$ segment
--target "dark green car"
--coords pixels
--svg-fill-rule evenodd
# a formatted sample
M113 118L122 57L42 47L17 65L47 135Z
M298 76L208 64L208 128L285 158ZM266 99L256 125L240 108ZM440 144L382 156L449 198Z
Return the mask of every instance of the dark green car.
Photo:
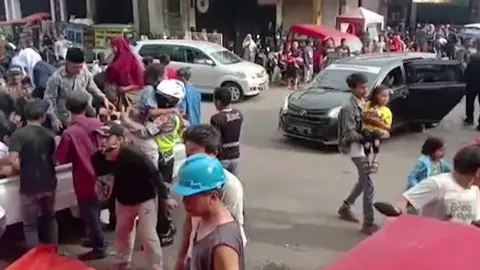
M427 125L437 124L460 102L465 93L465 84L463 80L463 67L459 61L437 59L436 54L411 52L412 53L389 53L362 55L338 60L321 71L305 89L294 92L286 98L279 112L279 129L285 136L303 139L324 144L337 144L337 117L342 105L348 101L350 94L345 78L352 73L361 72L368 78L369 89L382 84L391 88L389 107L393 114L393 129L412 123Z

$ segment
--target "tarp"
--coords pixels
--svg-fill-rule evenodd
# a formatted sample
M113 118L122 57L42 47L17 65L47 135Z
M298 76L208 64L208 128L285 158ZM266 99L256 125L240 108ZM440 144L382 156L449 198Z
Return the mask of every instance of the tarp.
M332 263L320 269L323 270L476 270L480 269L480 229L471 225L466 225L450 222L444 222L413 215L403 215L398 218L388 222L382 229L359 244Z
M336 16L337 29L339 26L339 24L344 23L360 24L365 29L370 24L380 24L382 29L385 21L383 16L367 9L362 7L360 7L341 15Z
M70 259L63 256L57 255L55 251L55 246L51 245L47 245L45 246L39 246L32 249L8 267L7 266L6 270L94 270L96 269L87 266L82 262L78 260Z

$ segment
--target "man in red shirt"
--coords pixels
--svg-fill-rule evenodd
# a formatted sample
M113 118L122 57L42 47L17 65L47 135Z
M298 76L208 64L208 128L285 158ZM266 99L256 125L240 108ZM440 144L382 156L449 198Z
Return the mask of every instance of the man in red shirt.
M100 218L101 204L97 197L95 190L96 176L91 161L91 157L96 150L96 142L94 139L94 131L103 125L98 118L87 118L85 114L88 104L89 98L86 93L73 91L66 101L66 107L71 113L72 117L70 126L65 130L55 153L56 158L61 164L72 163L72 172L74 189L76 194L81 216L85 223L89 238L88 242L83 245L93 248L93 250L79 256L79 260L91 260L102 259L106 257L106 246Z
M174 68L168 66L170 62L170 57L167 55L162 55L159 57L159 61L165 68L167 79L177 79L176 72L177 70Z

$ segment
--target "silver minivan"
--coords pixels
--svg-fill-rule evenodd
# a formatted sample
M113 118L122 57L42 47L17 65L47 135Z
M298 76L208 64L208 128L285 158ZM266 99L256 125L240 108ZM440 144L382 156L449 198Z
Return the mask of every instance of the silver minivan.
M139 41L133 50L142 56L157 57L161 55L168 55L171 61L169 66L178 69L178 68L189 67L192 73L191 82L201 93L208 94L212 94L214 88L222 86L228 88L231 92L233 102L237 102L248 96L255 96L268 89L269 83L269 78L265 69L261 66L251 62L246 61L219 45L207 41L187 40L160 40L149 40Z

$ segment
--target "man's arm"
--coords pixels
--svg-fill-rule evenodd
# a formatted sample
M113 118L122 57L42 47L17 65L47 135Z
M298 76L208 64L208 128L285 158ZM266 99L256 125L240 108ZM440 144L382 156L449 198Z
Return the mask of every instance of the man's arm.
M57 80L56 77L52 76L48 79L44 95L44 100L48 102L49 103L49 107L47 112L50 118L53 119L57 119L55 112L57 96L58 96L58 89L59 85Z
M190 245L190 238L192 230L192 217L186 213L185 217L182 230L182 236L180 244L180 247L178 252L175 266L175 270L183 270L184 268L185 259Z
M237 251L230 247L225 245L221 245L216 247L215 247L213 251L213 270L239 270L239 257Z
M9 147L9 154L7 159L14 170L18 170L20 169L20 165L19 154L21 150L22 145L20 136L18 132L19 131L15 132L14 132L10 138Z
M137 152L139 156L137 157L139 162L139 164L144 164L144 166L143 170L146 170L153 178L154 185L158 188L158 194L160 198L164 199L168 199L170 193L168 188L165 184L164 180L162 176L159 172L157 168L144 152Z
M403 194L402 199L399 203L398 206L402 212L405 212L407 206L412 205L416 210L420 210L426 205L432 201L438 198L441 194L440 195L441 190L437 183L432 178L428 178L423 180L408 190Z
M339 134L343 137L343 140L350 142L359 142L363 140L363 136L356 130L357 128L357 123L355 117L355 115L352 108L348 107L344 107L340 110L339 117L340 123L338 124L342 125L342 128L343 134Z
M70 146L72 141L70 136L68 133L64 133L55 152L55 157L57 161L61 164L66 164L72 162L70 156Z
M93 76L89 71L85 69L85 74L87 83L86 88L86 89L92 96L104 99L106 98L105 94L101 91L95 83L93 77Z

